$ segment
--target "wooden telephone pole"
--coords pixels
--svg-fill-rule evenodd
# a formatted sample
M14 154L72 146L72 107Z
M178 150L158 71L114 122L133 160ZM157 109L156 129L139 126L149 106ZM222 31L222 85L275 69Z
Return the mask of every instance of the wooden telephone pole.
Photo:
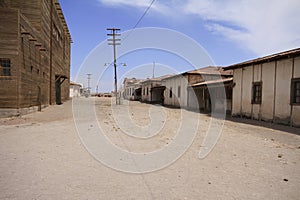
M111 37L113 38L108 39L109 43L107 44L112 45L113 45L114 61L114 91L117 105L120 104L120 100L118 103L117 85L117 68L116 51L116 45L120 45L120 43L121 39L115 37L120 36L122 35L120 34L116 34L118 33L116 32L121 30L118 28L107 28L108 31L111 31L111 33L106 35Z

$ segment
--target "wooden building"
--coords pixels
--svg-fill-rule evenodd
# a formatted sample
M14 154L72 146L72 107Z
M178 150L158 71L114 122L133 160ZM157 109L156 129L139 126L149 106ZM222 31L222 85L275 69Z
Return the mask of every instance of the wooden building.
M123 98L129 100L140 100L141 98L141 82L144 80L133 78L125 78L123 82L124 86L123 90Z
M233 77L234 86L233 88L233 92L232 115L267 121L277 123L287 124L293 126L300 127L300 48L295 49L275 54L236 64L230 66L225 69L234 70Z
M70 98L74 98L79 97L82 95L83 88L82 90L82 85L74 82L70 82L70 93L69 91Z
M170 106L196 109L206 104L208 108L208 104L205 103L202 97L204 86L203 88L202 85L197 85L197 84L212 80L216 80L224 78L227 78L232 76L230 71L226 72L220 67L209 66L202 68L198 69L189 71L173 76L164 79L164 84L166 88L164 95L165 99L164 100L164 104ZM209 98L209 94L204 97L207 97L207 101L210 97ZM188 86L195 86L191 88Z
M60 104L69 98L70 55L70 49L71 37L63 14L58 0L0 0L0 95L0 108L7 111L11 110L14 113L21 114L27 110L37 108L51 104Z
M161 85L163 84L163 81L162 80L166 78L172 76L170 75L166 75L155 78L149 78L142 82L141 81L142 87L142 96L141 100L142 102L155 103L163 103L164 98L164 94L165 86Z
M232 105L232 93L233 79L234 78L222 75L221 78L214 80L210 80L193 84L188 87L188 99L187 103L188 103L187 107L190 109L196 109L200 111L207 112L212 112L231 113Z

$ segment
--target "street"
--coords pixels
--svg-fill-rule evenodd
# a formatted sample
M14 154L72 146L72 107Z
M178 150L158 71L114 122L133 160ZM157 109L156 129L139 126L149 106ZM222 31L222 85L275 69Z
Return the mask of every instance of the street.
M51 106L39 112L29 114L21 117L0 119L0 199L298 199L300 195L300 129L244 119L228 118L225 122L220 136L211 152L203 159L199 159L199 150L204 140L211 121L210 116L182 110L137 102L129 102L124 100L119 107L113 106L114 98L83 98L77 100L65 102L64 104ZM87 150L81 134L85 134L99 126L106 137L116 146L129 152L141 152L145 154L161 149L172 143L181 124L185 123L181 117L183 112L193 115L197 114L199 121L199 126L191 144L183 154L171 163L151 172L143 173L129 173L107 165L97 159L97 155L93 155ZM144 139L138 139L129 134L135 132L131 129L124 128L118 110L126 108L132 122L143 128L152 123L149 113L153 112L154 118L160 121L163 128L157 127L157 134L138 135ZM94 113L90 113L91 118L80 119L80 113L84 114L86 109L79 110L88 103L94 104ZM81 121L89 125L85 133L78 133L83 131L79 125ZM99 124L93 124L92 120L96 120ZM135 134L146 133L142 131Z

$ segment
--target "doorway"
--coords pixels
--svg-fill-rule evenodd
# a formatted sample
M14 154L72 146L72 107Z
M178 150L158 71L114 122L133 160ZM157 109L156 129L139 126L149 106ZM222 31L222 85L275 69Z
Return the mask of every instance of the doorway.
M56 104L58 105L62 104L61 99L61 85L60 76L56 75L55 78L55 83L56 99Z

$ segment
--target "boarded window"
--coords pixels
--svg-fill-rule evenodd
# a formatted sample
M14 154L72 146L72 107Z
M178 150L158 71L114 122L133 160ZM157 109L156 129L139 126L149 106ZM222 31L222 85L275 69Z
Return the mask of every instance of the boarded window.
M262 96L262 82L253 82L252 87L252 104L261 104Z
M181 86L178 86L177 97L180 98L181 94Z
M11 76L11 64L10 59L4 58L0 58L0 67L1 73L0 75L3 76Z
M292 79L291 84L291 104L299 104L300 106L300 78L296 78L298 79Z

